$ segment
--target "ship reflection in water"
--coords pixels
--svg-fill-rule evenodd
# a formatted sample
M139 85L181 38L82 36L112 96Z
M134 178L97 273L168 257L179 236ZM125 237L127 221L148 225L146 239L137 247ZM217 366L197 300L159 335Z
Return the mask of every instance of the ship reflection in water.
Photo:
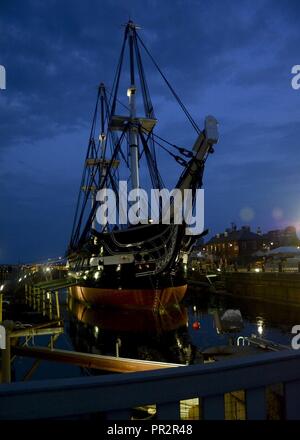
M188 364L193 362L193 351L188 331L188 316L187 309L180 304L154 313L148 310L123 310L104 308L92 308L75 300L69 295L68 306L70 312L69 321L69 334L72 340L74 347L77 351L132 358L157 361Z
M221 359L218 353L226 355L243 351L245 355L249 355L247 347L235 348L240 337L249 337L253 335L290 347L292 325L299 322L300 314L300 308L283 307L279 305L212 295L206 295L197 289L189 289L186 299L184 304L165 309L155 313L148 310L124 310L104 308L92 308L76 301L70 295L68 301L69 317L67 321L68 329L75 350L83 352L156 361L186 364L202 363L207 357L207 352L216 352L215 360ZM234 328L226 322L226 317L230 316L234 311L235 319L242 320L241 324L235 323Z

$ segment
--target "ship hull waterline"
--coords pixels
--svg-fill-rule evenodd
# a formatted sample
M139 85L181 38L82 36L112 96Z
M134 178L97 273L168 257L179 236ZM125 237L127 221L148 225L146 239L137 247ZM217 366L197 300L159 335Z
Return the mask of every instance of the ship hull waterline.
M161 307L167 307L181 302L187 290L187 284L182 285L162 288L160 289L108 289L96 287L75 286L71 286L69 290L72 297L79 301L93 305L99 306L120 308L127 309L133 308L134 309L140 308L142 309L155 310Z

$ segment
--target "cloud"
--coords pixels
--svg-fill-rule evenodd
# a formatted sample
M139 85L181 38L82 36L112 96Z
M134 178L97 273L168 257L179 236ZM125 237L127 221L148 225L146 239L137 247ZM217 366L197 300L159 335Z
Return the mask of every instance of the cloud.
M18 255L34 259L51 252L61 252L68 237L73 205L79 183L84 155L98 84L102 81L111 85L121 45L124 24L130 17L142 26L140 33L142 39L201 128L206 114L214 114L220 122L220 141L213 156L209 158L205 172L205 183L208 195L207 210L210 225L215 228L239 215L241 208L248 206L255 211L255 221L269 215L272 222L272 210L278 206L287 213L297 203L299 156L299 94L290 88L291 66L300 62L298 53L300 6L298 1L263 0L255 4L251 1L227 0L147 1L91 0L87 2L66 0L29 1L1 0L1 21L0 62L7 70L7 88L0 96L0 154L1 210L5 213L0 219L0 231L7 250L6 257L13 260ZM159 122L157 126L158 132L174 143L188 147L193 145L195 134L176 105L144 52L148 84ZM182 171L160 151L159 155L164 180L168 183L170 174L173 178ZM128 77L121 85L125 101ZM224 218L219 215L216 199L224 211ZM39 250L39 241L43 243L43 252ZM47 228L53 232L44 235ZM285 200L283 209L280 198Z

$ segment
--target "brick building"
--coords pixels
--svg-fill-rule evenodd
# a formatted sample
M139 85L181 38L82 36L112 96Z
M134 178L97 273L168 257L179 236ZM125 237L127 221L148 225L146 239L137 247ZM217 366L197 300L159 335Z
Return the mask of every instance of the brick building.
M226 259L227 263L233 263L238 261L243 262L247 262L253 253L261 249L263 244L262 237L260 234L252 232L249 226L243 226L239 230L234 224L232 228L228 229L223 233L217 234L208 241L203 247L206 253L212 255L217 259Z
M236 225L232 224L232 227L225 230L225 232L217 234L208 241L202 248L208 255L212 255L215 260L225 260L228 264L236 262L243 264L248 263L253 255L258 251L261 250L267 251L280 246L300 246L300 241L298 237L294 226L289 226L283 229L272 230L264 234L262 234L259 227L256 233L252 231L249 226L242 226L241 229L237 229Z

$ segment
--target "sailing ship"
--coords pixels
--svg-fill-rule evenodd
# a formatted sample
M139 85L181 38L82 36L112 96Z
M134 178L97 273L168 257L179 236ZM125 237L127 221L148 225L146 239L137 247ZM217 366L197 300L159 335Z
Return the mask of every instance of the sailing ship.
M70 288L71 295L77 300L88 303L121 308L141 308L154 310L179 303L183 298L187 290L186 273L187 256L196 240L206 233L188 235L185 222L179 223L174 221L176 208L173 200L169 208L171 222L167 225L162 221L164 207L159 203L158 217L154 219L148 216L137 224L119 222L114 224L97 222L100 203L98 196L100 190L112 190L116 197L116 211L121 211L118 184L121 180L128 182L134 191L142 187L142 177L146 182L144 187L160 190L164 188L163 178L159 168L158 152L164 152L183 168L175 187L182 195L186 189L192 190L192 203L195 203L196 190L201 188L205 162L218 140L217 121L211 116L206 117L203 131L199 128L159 67L141 38L136 24L130 21L126 24L120 56L112 88L108 89L102 82L99 86L88 146L70 241L67 253L69 275L75 279L75 285ZM142 52L148 56L188 119L196 133L196 140L192 149L186 149L166 140L156 132L157 121L149 91L142 58ZM121 94L121 89L127 90L126 105ZM128 65L129 75L124 79L124 64Z

